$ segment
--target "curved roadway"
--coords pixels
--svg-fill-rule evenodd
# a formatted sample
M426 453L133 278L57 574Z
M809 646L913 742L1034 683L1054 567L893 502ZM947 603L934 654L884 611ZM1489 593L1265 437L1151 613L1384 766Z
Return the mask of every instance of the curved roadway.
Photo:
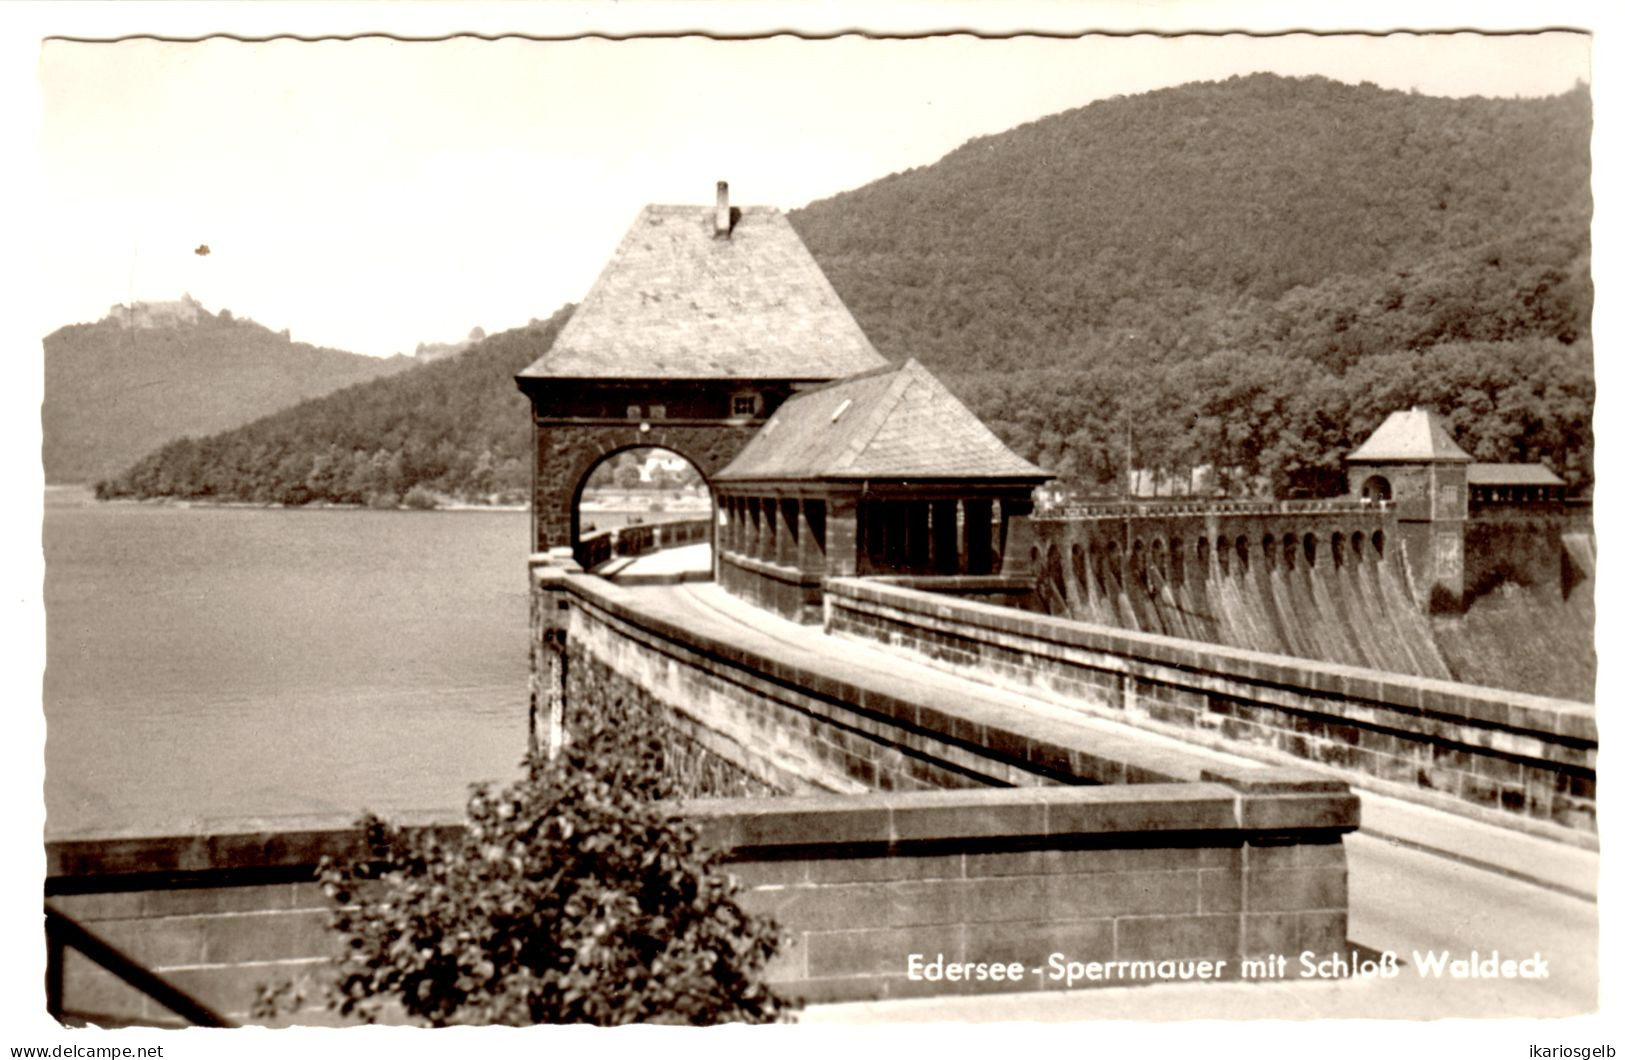
M1479 867L1485 864L1567 863L1595 879L1595 854L1434 811L1416 809L1363 792L1367 819L1391 834L1409 828L1443 850L1471 851L1473 864L1363 832L1347 837L1351 941L1369 951L1393 950L1402 963L1392 978L1198 984L816 1006L802 1017L807 1022L930 1020L1067 1020L1089 1018L1418 1018L1582 1015L1597 1010L1598 920L1596 902ZM782 619L727 594L710 582L638 588L708 626L730 629L745 641L767 638L793 653L812 651L852 669L933 685L947 681L995 700L1013 694L940 671L914 659ZM1474 953L1527 962L1527 969L1546 971L1544 978L1491 978L1424 975L1417 958L1448 953L1452 963ZM1030 700L1031 708L1048 714L1062 708ZM1159 734L1141 734L1151 743L1169 739Z

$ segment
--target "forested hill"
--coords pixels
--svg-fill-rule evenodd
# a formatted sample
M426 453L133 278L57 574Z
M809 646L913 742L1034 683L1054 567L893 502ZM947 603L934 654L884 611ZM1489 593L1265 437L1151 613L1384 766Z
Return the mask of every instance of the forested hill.
M935 164L889 177L795 211L794 225L875 342L887 349L907 349L945 369L1072 366L1081 352L1098 358L1188 357L1291 321L1259 320L1238 332L1228 315L1261 315L1295 288L1318 288L1328 301L1349 301L1348 277L1366 277L1381 287L1402 274L1427 282L1419 266L1467 252L1463 264L1479 265L1481 248L1504 245L1524 253L1502 269L1539 265L1563 272L1583 260L1589 214L1589 101L1583 90L1541 100L1440 99L1324 80L1256 75L1115 98L970 141ZM1318 301L1301 295L1282 310L1291 319ZM1336 365L1335 351L1304 347L1296 352Z
M547 350L570 313L566 307L548 319L486 338L459 355L435 361L411 372L343 389L213 437L175 441L96 489L99 497L176 497L292 504L323 502L394 506L401 503L429 505L444 497L477 502L528 500L531 460L528 403L515 385L513 376Z
M1331 467L1393 408L1426 403L1448 413L1462 443L1483 460L1545 459L1579 486L1590 480L1589 97L1583 89L1538 100L1441 99L1325 80L1257 75L1106 100L969 142L939 161L806 206L790 219L872 340L889 357L917 356L939 373L1023 454L1078 481L1112 488L1124 463L1131 421L1136 466L1211 464L1264 472L1282 489Z
M1459 442L1482 461L1543 460L1583 491L1591 481L1589 98L1583 89L1538 100L1440 99L1330 81L1258 75L1107 100L969 142L940 161L795 210L790 219L870 337L889 358L920 357L1022 454L1087 489L1118 490L1131 450L1135 467L1234 469L1233 488L1263 476L1278 493L1340 491L1339 460L1392 410L1422 404L1444 412ZM509 378L550 343L558 317L543 326L488 339L458 357L327 400L317 402L230 436L231 472L219 474L218 440L170 448L110 485L106 492L290 499L387 498L411 487L474 498L523 482L529 460L526 406ZM357 489L359 461L387 464L377 489ZM356 473L338 490L326 469L342 463Z
M380 359L304 343L223 310L216 315L187 299L191 320L167 319L131 327L113 315L99 322L62 327L44 339L43 463L48 483L88 482L119 471L163 443L182 436L215 433L347 385L384 376L411 366L415 362L403 357Z

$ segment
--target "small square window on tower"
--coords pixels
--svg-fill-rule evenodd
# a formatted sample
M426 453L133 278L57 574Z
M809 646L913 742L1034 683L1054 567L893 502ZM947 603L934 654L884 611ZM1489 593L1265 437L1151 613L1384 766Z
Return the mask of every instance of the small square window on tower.
M642 410L640 405L628 405L626 412L626 419L637 420L642 418Z
M754 394L735 394L732 399L732 416L752 416L756 414L758 397Z

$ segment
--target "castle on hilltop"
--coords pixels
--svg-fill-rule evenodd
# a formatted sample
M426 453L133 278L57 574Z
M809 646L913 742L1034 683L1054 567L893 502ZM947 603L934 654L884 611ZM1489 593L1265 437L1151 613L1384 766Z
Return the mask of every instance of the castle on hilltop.
M150 302L138 301L129 305L117 304L112 305L106 318L127 329L149 329L196 324L203 310L201 304L186 292L179 301Z

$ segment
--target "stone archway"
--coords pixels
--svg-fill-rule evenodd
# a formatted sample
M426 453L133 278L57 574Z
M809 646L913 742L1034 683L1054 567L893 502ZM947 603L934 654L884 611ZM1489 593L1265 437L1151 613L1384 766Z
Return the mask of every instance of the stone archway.
M607 454L579 481L572 507L574 539L578 546L582 539L603 532L637 526L655 527L667 524L705 522L714 529L717 504L713 484L682 454L664 447L639 445ZM711 542L712 530L706 530L705 541Z
M1361 487L1361 498L1366 501L1373 502L1386 502L1392 500L1393 495L1392 486L1387 478L1378 474L1373 474L1366 478Z
M536 472L533 486L532 529L534 552L544 552L557 547L575 548L580 539L579 495L594 468L621 451L642 448L668 449L689 461L709 485L715 474L732 461L761 424L756 420L740 423L666 424L565 424L537 422L536 429Z

